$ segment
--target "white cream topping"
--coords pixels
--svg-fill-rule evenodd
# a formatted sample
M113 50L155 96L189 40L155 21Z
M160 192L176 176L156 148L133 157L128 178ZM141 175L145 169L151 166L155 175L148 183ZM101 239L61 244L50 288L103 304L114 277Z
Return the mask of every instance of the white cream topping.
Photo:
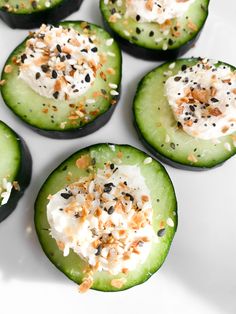
M2 199L0 206L1 204L1 206L7 204L8 201L10 197L12 189L13 186L11 182L10 182L6 180L8 179L4 178L2 180L2 188L0 185L0 199Z
M45 97L55 99L71 99L83 95L92 86L96 76L96 72L99 62L99 56L95 45L92 39L83 34L79 33L73 29L62 28L61 26L57 27L42 25L40 29L34 33L32 37L27 42L26 48L24 52L21 56L21 60L19 77L23 80L38 94Z
M146 261L151 249L152 242L158 240L152 226L152 207L150 193L148 188L138 166L115 166L111 168L107 167L99 170L94 178L83 180L73 184L51 196L47 208L47 214L50 227L51 236L56 240L59 247L64 253L64 257L68 255L71 249L98 271L107 271L114 275L136 269L137 265Z
M130 17L140 22L152 22L162 24L169 20L183 16L190 6L195 0L126 0L126 17Z
M213 61L203 60L191 67L184 67L183 71L179 71L177 75L169 77L165 85L165 90L168 102L172 109L176 119L182 126L184 131L193 137L207 140L219 138L223 136L231 134L236 131L236 73L228 66L223 65L217 66Z

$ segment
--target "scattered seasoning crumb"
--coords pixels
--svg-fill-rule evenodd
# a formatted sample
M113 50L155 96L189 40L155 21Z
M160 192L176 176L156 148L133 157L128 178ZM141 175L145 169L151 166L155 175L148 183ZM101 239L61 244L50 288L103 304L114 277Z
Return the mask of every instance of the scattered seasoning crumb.
M111 286L115 287L115 288L119 289L123 287L127 280L125 278L122 278L118 279L112 279L111 282Z
M11 73L13 69L11 65L6 65L4 69L4 72L8 74L9 73Z

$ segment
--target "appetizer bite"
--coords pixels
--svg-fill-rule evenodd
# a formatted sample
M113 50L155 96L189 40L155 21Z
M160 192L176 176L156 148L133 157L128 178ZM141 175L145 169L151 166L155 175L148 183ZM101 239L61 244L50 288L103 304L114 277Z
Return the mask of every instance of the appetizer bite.
M43 23L55 23L65 18L74 12L78 11L83 0L0 0L0 18L8 25L13 28L28 29L38 27Z
M23 195L25 190L30 183L32 166L31 156L29 151L23 139L18 136L12 129L7 126L4 122L0 121L0 145L1 149L0 158L0 222L9 216L16 207L19 200Z
M98 144L79 151L62 163L48 178L40 190L35 205L35 225L39 240L45 253L54 265L72 280L79 284L79 292L85 292L90 288L103 291L118 291L127 289L142 283L158 270L163 263L168 252L177 227L177 205L174 189L170 179L163 166L143 152L128 145Z
M208 12L209 0L160 0L156 1L152 0L100 0L100 7L105 24L112 33L121 43L124 49L129 53L138 58L159 60L174 59L183 54L191 48L198 38L208 16Z
M167 163L176 167L195 170L202 170L214 167L224 162L236 153L236 70L233 66L220 62L207 59L192 59L180 59L173 63L166 63L158 67L145 76L139 84L135 98L133 107L136 126L141 139L145 146L156 156Z
M95 25L80 21L78 22L62 22L58 27L42 25L40 29L33 33L19 46L13 52L7 61L2 74L2 79L5 83L1 89L3 98L7 106L20 118L40 134L54 138L74 138L87 135L102 127L110 118L115 108L119 98L121 75L121 53L119 47L106 31Z

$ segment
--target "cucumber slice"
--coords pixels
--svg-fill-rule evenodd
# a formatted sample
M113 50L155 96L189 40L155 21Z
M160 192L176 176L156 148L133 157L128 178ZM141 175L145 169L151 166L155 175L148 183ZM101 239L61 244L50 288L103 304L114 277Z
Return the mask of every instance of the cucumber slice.
M152 243L151 251L148 257L144 263L139 265L134 271L130 271L127 275L121 274L114 276L105 271L95 273L92 289L104 291L117 291L127 289L144 282L160 268L164 261L168 252L177 227L177 204L174 189L170 179L166 171L162 165L155 160L153 160L145 153L133 147L126 145L99 144L80 150L67 159L51 173L42 187L35 203L35 225L38 237L44 252L54 265L72 280L79 284L82 282L87 263L71 250L68 256L64 257L62 252L58 248L55 241L51 236L49 230L49 224L47 218L47 212L48 196L54 194L68 185L68 182L73 182L77 181L81 178L88 177L88 174L97 173L97 169L104 169L104 163L113 162L117 163L117 158L121 165L137 165L140 169L141 173L145 180L146 184L150 191L152 207L153 207L153 221L152 225L155 232L161 235L159 243ZM88 157L93 162L85 168L79 169L76 165L76 161L81 160L82 155ZM120 288L115 288L110 282L116 278L125 278L125 284ZM169 220L173 224L168 224Z
M139 58L155 60L165 60L174 59L182 55L190 49L197 40L202 30L208 15L209 0L197 0L191 5L186 13L180 18L169 20L170 23L163 24L161 25L157 23L141 23L131 18L127 18L124 16L126 11L125 1L112 1L100 0L100 9L106 26L120 43L125 51ZM119 16L114 23L111 16L118 12Z
M79 10L82 0L37 0L33 1L25 0L0 0L0 16L3 21L11 27L14 28L27 29L34 28L39 26L43 23L55 23L65 18L74 12Z
M3 69L2 78L5 82L1 90L3 98L7 106L21 119L25 122L37 132L45 136L53 138L75 138L87 135L95 131L106 123L110 118L115 108L119 98L118 93L112 95L113 86L117 86L117 90L119 93L121 78L121 67L122 59L120 50L116 42L112 40L109 34L101 28L97 26L83 21L73 22L67 21L59 24L66 28L72 28L79 32L84 33L89 36L95 35L100 41L97 43L98 51L107 60L97 72L96 78L93 84L86 93L79 97L71 100L57 100L51 99L41 96L31 89L23 80L18 77L18 66L15 61L22 53L25 49L25 41L15 49L8 59L4 68L9 65L11 69L11 73L7 73ZM76 119L71 119L71 112L75 110L86 99L94 99L97 101L85 105L86 112L83 117L76 116Z
M31 156L29 151L24 141L11 129L7 126L4 122L0 121L0 145L1 149L0 160L0 221L2 221L9 216L16 207L19 200L23 194L30 182L32 165ZM6 192L6 188L4 186L3 179L12 184L12 188L8 192L7 198L3 197L2 193Z
M133 106L135 125L141 140L146 147L157 157L161 160L172 166L183 169L196 170L203 170L212 168L221 164L231 157L236 153L235 134L221 137L219 143L212 140L204 140L195 138L189 135L180 128L174 117L173 112L166 99L164 88L164 84L169 75L176 75L181 69L184 66L190 67L198 63L199 59L192 58L190 59L180 59L175 62L175 67L170 70L170 63L166 63L158 67L146 75L139 84L134 101ZM234 67L230 65L232 71L236 71Z

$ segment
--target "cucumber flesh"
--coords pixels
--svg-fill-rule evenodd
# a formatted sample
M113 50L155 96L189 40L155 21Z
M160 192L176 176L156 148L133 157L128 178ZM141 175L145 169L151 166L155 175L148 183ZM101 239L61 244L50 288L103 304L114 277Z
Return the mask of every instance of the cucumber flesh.
M41 96L34 91L22 80L18 76L18 67L13 61L23 53L25 46L25 41L16 48L7 60L6 65L10 65L12 69L11 73L2 72L2 79L6 81L1 90L3 98L7 106L21 119L40 134L54 138L75 138L87 135L93 132L104 125L109 119L115 108L120 95L111 95L112 86L116 85L119 93L121 78L121 65L122 61L120 49L115 42L108 46L106 41L111 40L110 35L101 28L95 25L79 21L81 22L64 22L59 24L66 28L74 28L76 31L90 35L94 34L99 38L98 49L98 53L106 56L107 62L97 71L97 75L93 85L85 94L72 100L57 100L51 99ZM77 106L84 102L84 97L94 99L94 94L98 94L95 103L85 104L86 113L84 117L71 120L70 117L72 111L76 111Z
M128 53L132 54L136 57L147 59L162 60L175 59L189 50L198 38L208 16L208 12L209 0L197 0L191 5L186 13L182 17L171 20L171 24L162 25L155 23L142 23L130 18L123 17L126 11L125 1L122 1L122 5L118 4L118 2L110 0L108 3L104 0L100 0L100 9L102 13L105 25L115 37L115 38L121 42L122 46ZM116 12L121 16L114 22L112 22L111 16Z
M71 250L69 256L64 257L62 252L58 248L55 240L49 235L49 224L47 220L47 214L48 194L52 195L64 188L68 183L67 178L69 172L71 176L70 181L74 182L81 178L88 176L88 171L93 172L100 168L103 169L105 163L117 160L117 156L120 156L121 165L138 165L150 191L153 209L153 227L155 232L158 232L161 228L165 228L165 235L161 237L159 243L153 243L149 257L144 264L138 266L136 270L131 272L127 275L121 275L113 276L106 272L97 272L94 276L94 280L93 289L104 291L116 291L128 289L145 281L160 268L164 261L168 252L177 227L177 207L175 193L169 177L163 166L153 159L148 165L144 162L148 156L143 152L130 146L123 145L98 144L93 146L86 148L74 154L65 161L55 170L49 176L39 192L35 205L35 225L39 240L45 253L54 265L72 280L79 284L83 281L83 271L86 266L86 262L73 252ZM76 162L80 157L89 155L91 159L96 161L92 169L77 169ZM116 288L111 285L111 279L125 277L126 282L122 288ZM166 224L168 218L172 219L175 224L171 227Z
M167 78L166 73L170 72L170 63L166 63L148 73L139 84L134 101L133 107L135 124L141 140L146 147L157 157L163 161L175 167L184 169L195 170L203 170L212 168L221 164L231 157L236 153L235 140L234 142L235 134L221 137L219 144L212 140L204 140L195 138L189 135L181 129L175 119L171 108L168 103L166 96L165 98L164 84ZM198 59L193 58L189 59L180 59L175 62L175 67L171 71L173 76L177 74L181 69L183 65L192 66L198 62ZM230 144L231 150L227 149ZM231 66L233 72L235 68ZM191 158L192 155L197 158Z

